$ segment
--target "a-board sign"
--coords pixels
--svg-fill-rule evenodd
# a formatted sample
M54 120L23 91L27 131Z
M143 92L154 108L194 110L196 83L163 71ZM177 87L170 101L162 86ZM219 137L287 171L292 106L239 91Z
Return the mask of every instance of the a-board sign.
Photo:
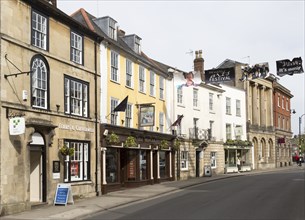
M64 184L60 183L56 185L58 186L57 187L55 195L54 204L55 205L67 205L67 203L74 204L72 192L71 185L69 184Z

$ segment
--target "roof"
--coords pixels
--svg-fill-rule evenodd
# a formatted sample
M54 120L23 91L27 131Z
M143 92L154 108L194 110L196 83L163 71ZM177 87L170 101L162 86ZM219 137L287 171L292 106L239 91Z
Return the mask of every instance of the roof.
M123 51L144 65L145 65L154 70L159 74L165 77L165 78L172 79L172 74L168 73L168 68L165 67L166 65L156 61L147 56L142 50L140 54L136 53L133 49L130 48L119 33L117 35L117 40L115 40L111 38L105 33L101 29L98 25L93 21L97 19L97 18L83 9L82 8L77 11L71 15L71 17L82 24L102 37L103 37L106 42L113 47ZM109 16L105 16L103 17L107 17Z

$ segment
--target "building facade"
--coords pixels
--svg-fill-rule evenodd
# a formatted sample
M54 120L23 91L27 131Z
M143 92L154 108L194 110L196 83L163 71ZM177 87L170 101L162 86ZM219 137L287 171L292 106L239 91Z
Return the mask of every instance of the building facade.
M169 94L171 91L168 86L173 76L166 71L168 70L146 55L141 49L141 38L135 34L126 35L124 31L118 28L117 22L112 18L108 16L96 18L82 9L73 15L74 18L86 25L104 38L100 48L101 57L100 61L101 65L101 126L101 138L102 156L101 160L102 168L102 189L103 193L128 187L135 187L141 185L156 183L163 181L173 180L175 167L174 161L175 153L172 149L172 146L175 136L171 135L169 128L169 124L171 116L171 109L168 105ZM116 137L116 142L112 144L109 140L110 137ZM132 145L127 144L131 139Z
M292 109L291 111L290 101L293 96L290 91L279 83L275 81L273 83L273 95L274 117L275 136L276 144L276 167L288 166L292 164L292 153L293 151L291 139L293 134L291 128L291 117Z
M272 83L275 79L271 77L269 78L255 78L242 81L242 68L248 65L246 64L227 59L216 68L228 68L233 67L235 71L235 75L234 80L229 83L230 85L246 90L247 122L247 139L253 143L254 157L252 165L252 169L263 169L275 167L276 162L275 145L275 133L273 117L273 85Z
M0 59L1 63L0 72L1 104L0 173L0 207L1 215L6 215L30 209L37 204L52 204L58 184L70 184L74 197L87 197L99 194L100 186L98 181L100 173L96 159L100 153L98 149L99 141L99 95L100 79L98 62L99 58L98 45L101 38L93 32L76 22L63 12L56 8L56 0L52 4L47 1L13 0L9 1L1 1L0 14L1 18L0 29L1 34L0 46L1 50Z

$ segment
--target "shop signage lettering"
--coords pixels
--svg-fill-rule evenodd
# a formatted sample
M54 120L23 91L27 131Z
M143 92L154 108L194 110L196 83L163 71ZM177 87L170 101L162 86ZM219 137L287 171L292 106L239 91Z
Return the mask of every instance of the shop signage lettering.
M59 127L59 129L74 131L78 131L87 132L94 133L94 129L90 128L77 125L72 125L64 124L60 123L58 127Z

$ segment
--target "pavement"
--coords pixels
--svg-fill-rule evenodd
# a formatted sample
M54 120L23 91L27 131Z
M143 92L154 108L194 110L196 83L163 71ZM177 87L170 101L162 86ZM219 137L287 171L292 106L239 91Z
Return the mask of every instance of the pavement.
M1 220L22 219L42 219L46 220L50 219L81 219L102 211L133 203L140 202L148 199L152 199L170 193L181 190L185 188L226 178L232 178L247 175L251 175L260 174L266 172L274 172L293 169L304 169L305 166L299 167L294 164L292 166L276 168L264 170L236 173L225 174L221 174L203 177L193 178L186 180L163 182L159 184L149 185L136 188L127 189L119 191L111 192L107 194L96 197L80 199L74 201L74 204L67 204L66 206L60 205L61 206L48 205L19 213L0 217Z

